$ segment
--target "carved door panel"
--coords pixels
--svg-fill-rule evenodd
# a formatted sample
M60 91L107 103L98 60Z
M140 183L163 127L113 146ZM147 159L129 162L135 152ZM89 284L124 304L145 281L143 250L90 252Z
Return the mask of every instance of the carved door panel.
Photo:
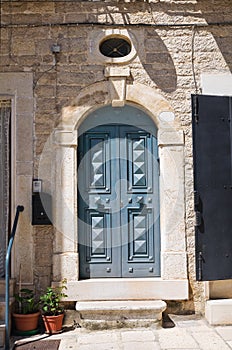
M150 277L159 276L160 268L159 213L158 168L157 140L150 132L136 127L127 125L110 124L95 127L88 130L81 135L78 142L79 152L78 185L79 193L78 203L79 223L78 231L80 262L80 278L111 277Z

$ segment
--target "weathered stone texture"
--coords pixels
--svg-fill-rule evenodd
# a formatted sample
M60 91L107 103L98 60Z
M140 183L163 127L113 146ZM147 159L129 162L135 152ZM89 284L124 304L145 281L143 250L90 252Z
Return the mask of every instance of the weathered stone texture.
M35 111L31 110L31 117L34 117L34 176L36 177L40 155L47 140L55 125L57 125L64 106L75 105L75 99L82 89L96 82L107 80L104 75L105 64L88 60L91 50L89 34L95 31L104 30L105 25L136 24L136 27L130 26L131 31L137 39L138 57L130 62L131 82L136 81L150 86L168 100L173 108L175 115L185 134L185 196L187 257L188 271L192 292L190 301L179 305L179 309L202 312L204 295L203 284L195 282L194 236L192 148L191 121L191 94L201 87L200 74L206 72L230 72L232 68L232 25L206 25L212 22L232 21L232 8L230 0L177 1L171 0L140 2L123 1L119 2L63 1L36 1L30 2L22 1L2 2L2 17L0 67L0 72L17 72L32 71L34 79L34 95ZM51 262L53 230L42 227L34 229L34 282L41 289L51 280ZM79 100L79 105L87 105L93 98L97 105L104 100L103 94L97 90L96 94ZM32 145L25 146L23 138L19 148L31 158ZM59 44L62 51L55 56L51 51L52 44ZM104 25L88 25L88 21ZM203 24L194 29L192 24ZM18 124L24 134L23 124ZM196 77L196 87L194 82L193 73ZM58 277L61 271L57 271ZM66 255L63 259L65 264Z

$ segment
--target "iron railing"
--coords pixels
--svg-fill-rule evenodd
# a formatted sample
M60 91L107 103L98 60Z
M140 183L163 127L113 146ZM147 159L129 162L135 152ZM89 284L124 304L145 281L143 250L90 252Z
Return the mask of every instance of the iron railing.
M6 254L5 265L5 328L6 326L5 333L5 350L9 350L10 348L10 338L9 317L9 290L10 262L10 257L14 239L16 232L18 220L20 212L23 212L24 208L23 206L18 205L16 209L16 212L14 221L13 226L10 237Z

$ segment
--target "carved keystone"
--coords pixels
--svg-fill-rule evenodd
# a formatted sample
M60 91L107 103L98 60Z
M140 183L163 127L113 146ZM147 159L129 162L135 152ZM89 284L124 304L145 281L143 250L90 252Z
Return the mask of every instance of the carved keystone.
M124 106L125 102L126 92L126 78L130 76L130 68L128 67L106 67L104 73L105 77L109 78L110 86L110 95L112 103L112 107L119 107Z

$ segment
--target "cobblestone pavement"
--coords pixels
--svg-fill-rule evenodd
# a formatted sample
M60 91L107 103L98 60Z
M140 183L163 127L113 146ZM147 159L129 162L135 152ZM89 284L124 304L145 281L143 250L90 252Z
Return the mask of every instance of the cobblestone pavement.
M205 319L194 316L182 316L170 315L175 324L175 327L166 329L159 327L125 329L121 329L98 331L90 331L82 328L78 328L74 330L63 332L62 334L50 336L49 339L61 339L59 350L111 350L175 350L179 349L186 350L196 349L207 350L227 350L232 349L232 326L210 326ZM43 339L48 339L47 337Z

